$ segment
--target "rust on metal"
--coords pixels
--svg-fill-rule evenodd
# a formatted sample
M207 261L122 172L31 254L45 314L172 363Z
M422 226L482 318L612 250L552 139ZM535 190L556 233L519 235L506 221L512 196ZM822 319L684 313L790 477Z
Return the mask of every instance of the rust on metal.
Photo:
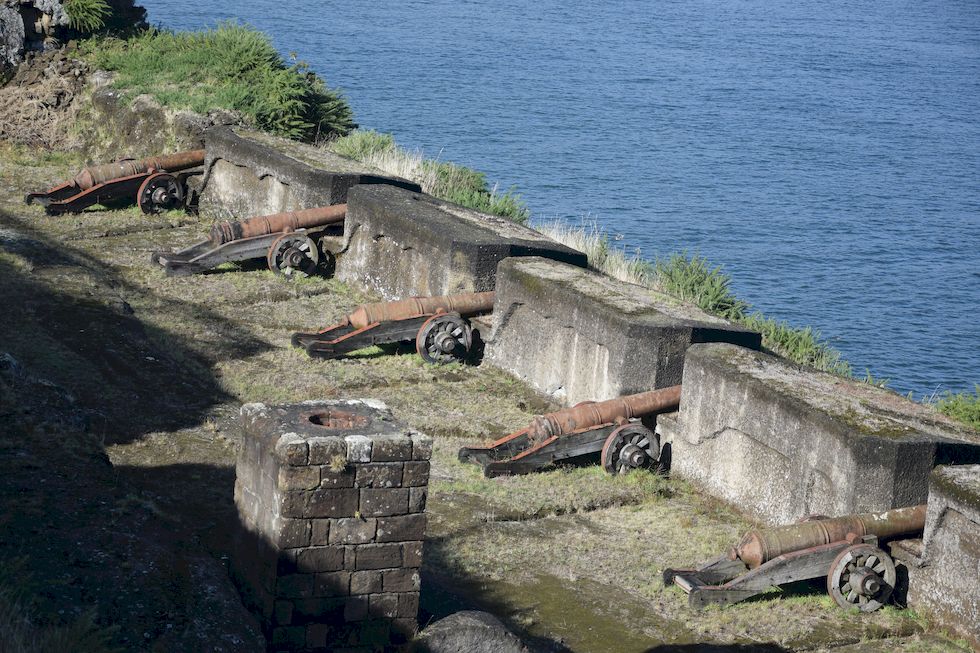
M205 159L205 149L151 157L143 160L125 159L84 169L73 178L74 184L81 190L86 190L113 180L145 174L151 171L165 171L174 172L202 165Z
M243 239L283 232L289 232L343 222L346 216L347 204L339 204L291 212L254 217L239 221L225 221L217 223L211 228L210 239L212 244L219 245Z
M618 423L647 415L676 409L679 404L682 386L678 385L599 402L588 402L556 412L536 417L528 429L528 435L535 439L542 439L604 424Z
M372 324L402 320L420 316L454 312L464 316L487 313L493 310L495 292L467 293L429 297L415 297L399 301L361 305L346 317L341 323L360 329Z
M827 519L822 519L765 530L756 530L748 532L728 555L732 559L739 559L752 569L785 554L854 538L873 536L883 540L921 533L924 529L926 513L926 504L876 513L867 513Z

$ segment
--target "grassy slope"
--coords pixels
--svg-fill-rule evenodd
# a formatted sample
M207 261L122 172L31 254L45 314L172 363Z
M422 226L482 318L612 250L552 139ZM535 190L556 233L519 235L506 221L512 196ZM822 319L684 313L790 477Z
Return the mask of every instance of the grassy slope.
M192 110L202 114L218 108L238 111L250 125L287 137L308 141L346 134L355 127L352 111L344 98L336 91L331 90L303 63L286 64L265 34L245 26L227 23L214 29L191 32L148 31L126 39L98 37L83 42L82 55L92 66L115 73L114 86L130 96L149 94L166 107Z
M150 250L189 243L207 231L207 222L178 214L147 217L135 211L90 211L78 217L50 218L19 203L24 191L56 181L74 171L71 162L57 161L42 169L26 169L30 154L0 149L1 172L11 187L0 198L0 229L30 235L40 246L27 251L6 237L0 244L10 292L28 278L39 287L29 311L9 312L0 323L0 339L26 366L72 390L83 405L104 415L103 435L118 478L134 487L128 505L139 506L143 517L220 556L228 552L227 523L232 517L233 416L242 401L282 402L325 397L377 397L389 403L399 419L436 437L423 609L435 617L464 605L492 609L513 627L560 650L640 652L664 642L774 642L792 649L816 649L883 637L897 637L893 651L922 650L921 627L910 613L889 610L855 619L834 608L820 590L794 589L774 601L756 601L691 617L683 593L662 587L659 577L665 566L690 565L725 549L749 524L732 510L698 494L682 482L641 473L611 479L594 467L490 481L455 460L456 449L518 429L549 406L512 378L491 368L425 366L414 352L386 357L370 351L349 360L312 360L287 346L291 330L323 327L369 297L327 278L288 283L256 265L187 278L167 278L147 263ZM64 325L77 325L70 339Z

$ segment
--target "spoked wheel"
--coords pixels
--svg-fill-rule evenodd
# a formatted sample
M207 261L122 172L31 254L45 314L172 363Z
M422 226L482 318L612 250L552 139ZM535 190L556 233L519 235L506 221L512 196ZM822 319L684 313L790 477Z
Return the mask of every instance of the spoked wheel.
M156 173L145 179L141 185L137 195L137 204L145 214L154 214L162 211L180 208L183 204L184 198L184 189L176 177L167 173Z
M601 465L609 474L623 474L632 469L649 466L659 459L660 449L658 436L653 432L640 424L627 424L616 429L607 438L601 451Z
M423 325L419 331L416 340L416 349L420 356L427 362L433 364L443 364L455 361L465 360L472 346L472 328L459 314L441 314L429 318Z
M314 274L320 261L320 252L316 244L308 237L291 233L282 235L274 241L268 252L267 261L269 269L286 277L301 276L308 276Z
M857 544L844 549L832 563L827 579L828 593L838 605L846 609L864 612L872 612L883 606L889 599L896 583L896 570L893 560L882 550L869 544Z

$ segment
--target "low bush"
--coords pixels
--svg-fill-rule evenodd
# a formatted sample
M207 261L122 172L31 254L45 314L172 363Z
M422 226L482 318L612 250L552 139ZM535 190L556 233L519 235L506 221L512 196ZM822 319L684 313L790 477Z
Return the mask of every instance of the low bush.
M99 37L83 42L82 56L95 66L115 73L114 86L128 95L149 94L168 107L191 110L204 114L213 109L229 109L240 113L251 126L293 139L310 141L349 133L355 126L352 112L345 98L338 92L327 88L322 80L302 62L287 65L264 33L243 25L224 23L214 29L192 32L175 32L151 29L126 39Z

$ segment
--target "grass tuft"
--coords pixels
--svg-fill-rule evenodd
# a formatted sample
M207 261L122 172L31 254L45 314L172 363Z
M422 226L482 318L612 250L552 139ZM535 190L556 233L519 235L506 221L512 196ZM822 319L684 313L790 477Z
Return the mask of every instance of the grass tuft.
M422 187L423 191L435 197L483 212L504 217L524 225L530 218L530 211L519 195L512 188L502 193L495 184L490 188L483 173L452 163L425 158L421 152L410 152L398 146L392 135L367 130L354 132L348 135L328 142L326 146L333 152L380 169L390 174L414 181Z
M677 253L664 260L658 260L655 265L656 285L665 292L686 301L693 303L707 312L734 321L741 320L749 309L749 305L735 296L731 290L731 278L722 271L721 267L711 267L706 258L695 255L689 258L686 253Z
M95 32L105 28L107 19L111 14L112 10L106 0L65 0L63 6L69 20L70 27L81 32Z
M327 88L322 80L302 61L288 66L272 45L267 35L250 27L229 22L214 29L192 32L175 32L151 29L127 39L104 37L86 41L82 51L83 57L96 67L117 73L113 85L130 96L148 94L167 107L192 110L204 114L216 108L237 111L253 126L288 138L309 141L349 133L355 126L352 112L345 98L338 92Z
M652 285L655 280L655 266L641 257L638 249L633 257L623 250L611 245L609 236L598 224L597 219L586 217L578 227L560 220L535 225L537 230L556 241L586 254L591 268L604 273L614 278L638 285Z
M935 401L935 406L940 412L973 428L980 431L980 384L976 384L974 393L966 392L956 393L948 392Z

